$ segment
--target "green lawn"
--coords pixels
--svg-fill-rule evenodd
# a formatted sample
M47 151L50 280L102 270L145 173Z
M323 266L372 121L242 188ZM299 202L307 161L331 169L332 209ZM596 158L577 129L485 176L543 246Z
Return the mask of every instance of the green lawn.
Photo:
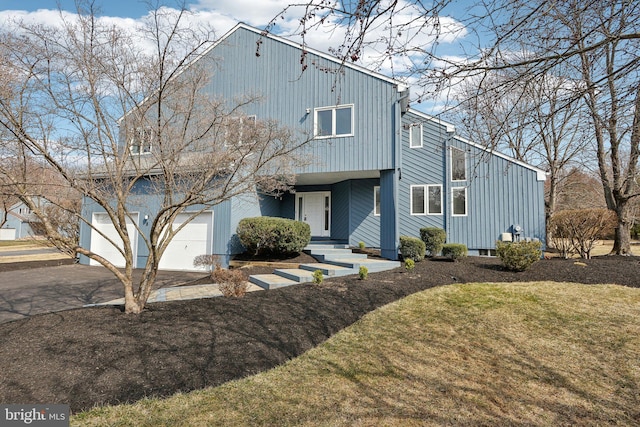
M178 395L165 400L145 400L135 404L101 408L72 417L72 425L188 426L219 425L224 426L253 425L277 426L298 425L317 426L424 425L461 424L484 425L638 425L640 421L640 290L615 286L594 286L548 283L511 284L471 284L440 287L421 292L377 310L316 348L282 366L267 372L207 390Z

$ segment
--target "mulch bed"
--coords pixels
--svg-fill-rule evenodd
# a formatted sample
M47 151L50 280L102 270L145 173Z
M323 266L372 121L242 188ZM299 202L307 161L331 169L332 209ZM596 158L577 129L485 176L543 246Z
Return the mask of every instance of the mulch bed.
M313 348L375 308L421 290L452 283L538 281L576 282L588 284L612 283L640 288L640 259L635 257L606 257L588 260L543 259L526 272L516 273L505 271L497 259L473 257L455 263L439 259L418 262L412 274L400 269L371 274L364 282L353 276L327 280L321 285L305 284L269 291L251 293L240 299L226 298L152 304L140 315L125 315L119 307L87 308L36 316L0 325L0 403L67 403L74 413L98 405L132 402L147 396L165 396L216 385L272 368Z

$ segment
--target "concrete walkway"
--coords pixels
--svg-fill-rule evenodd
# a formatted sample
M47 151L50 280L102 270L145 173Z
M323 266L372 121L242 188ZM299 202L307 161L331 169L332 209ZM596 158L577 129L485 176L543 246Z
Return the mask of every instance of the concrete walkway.
M177 301L219 297L222 295L217 284L204 284L202 285L178 286L158 289L152 292L147 302L150 303L158 302ZM124 305L124 298L119 298L107 302L87 305L85 306ZM263 288L249 283L248 292L261 291Z

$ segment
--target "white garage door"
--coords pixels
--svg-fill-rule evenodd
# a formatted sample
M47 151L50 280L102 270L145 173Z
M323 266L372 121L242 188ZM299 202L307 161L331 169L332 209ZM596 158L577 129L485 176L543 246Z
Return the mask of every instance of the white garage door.
M108 260L117 267L125 267L125 259L116 247L96 231L97 229L117 244L119 248L122 248L122 241L107 214L103 213L94 213L92 220L92 224L95 229L91 229L91 250ZM127 230L133 246L133 250L134 268L135 266L137 251L137 238L138 234L133 221L127 218ZM90 260L90 265L101 265L96 261ZM132 214L137 224L138 218L138 213Z
M159 268L165 270L205 270L209 267L193 267L194 258L199 255L212 254L213 232L213 212L203 212L186 225L171 241L160 260ZM178 227L186 221L192 214L179 214L173 224L174 228Z

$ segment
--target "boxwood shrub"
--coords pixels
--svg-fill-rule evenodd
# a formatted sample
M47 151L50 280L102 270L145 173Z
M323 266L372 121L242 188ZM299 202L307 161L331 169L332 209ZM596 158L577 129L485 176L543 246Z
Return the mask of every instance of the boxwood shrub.
M420 233L421 239L425 244L427 250L431 256L437 256L442 249L442 247L446 240L446 231L443 229L435 227L425 227L420 229Z
M424 259L426 250L425 243L421 239L408 236L400 236L400 252L404 260L410 259L416 262L418 262Z
M442 246L442 255L456 261L461 258L466 257L468 253L468 249L465 244L455 243L449 243Z
M534 263L541 259L542 253L542 243L539 241L526 241L512 242L496 241L496 252L498 256L507 269L514 271L525 271Z
M240 221L236 231L239 239L247 251L255 255L264 254L288 254L297 253L303 250L303 248L309 244L311 237L310 226L303 222L289 219L273 217L255 217L251 218L245 218Z

